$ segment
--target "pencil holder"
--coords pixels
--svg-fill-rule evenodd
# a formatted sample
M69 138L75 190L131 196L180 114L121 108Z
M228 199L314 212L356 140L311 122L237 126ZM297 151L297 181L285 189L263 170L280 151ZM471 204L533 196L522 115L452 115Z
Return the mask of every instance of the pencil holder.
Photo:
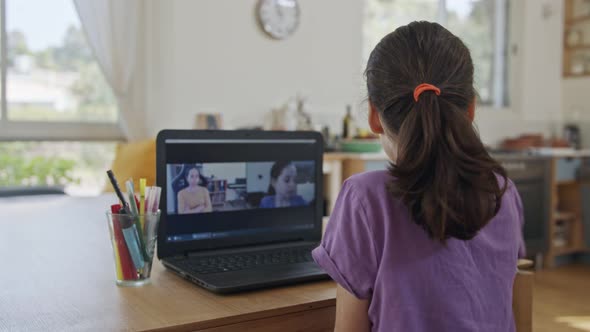
M155 246L157 238L157 229L160 217L160 211L153 213L148 213L140 215L106 213L114 258L116 277L116 284L119 286L140 286L149 283Z

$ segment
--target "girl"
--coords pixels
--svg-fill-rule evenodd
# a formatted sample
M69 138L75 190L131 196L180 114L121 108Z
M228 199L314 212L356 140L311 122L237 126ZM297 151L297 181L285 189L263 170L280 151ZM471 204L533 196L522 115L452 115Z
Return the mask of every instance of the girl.
M515 188L502 167L489 156L472 125L476 97L473 85L473 64L468 50L461 40L436 23L414 22L396 30L383 38L371 53L366 70L369 105L369 125L374 132L380 135L384 149L391 161L390 170L370 172L353 176L344 183L320 246L313 251L314 260L325 269L337 283L336 331L435 331L439 332L488 331L515 331L512 311L512 289L519 254L524 254L521 230L523 221L521 201Z
M271 181L268 191L269 196L265 196L261 201L260 206L262 208L289 207L301 206L306 205L305 200L299 195L297 195L297 182L296 184L297 171L296 167L289 161L279 161L272 166L270 175Z
M189 186L179 191L177 195L178 207L178 214L185 214L207 212L212 212L212 206L209 192L206 187L200 186L201 178L200 173L197 167L193 165L188 170L186 180Z

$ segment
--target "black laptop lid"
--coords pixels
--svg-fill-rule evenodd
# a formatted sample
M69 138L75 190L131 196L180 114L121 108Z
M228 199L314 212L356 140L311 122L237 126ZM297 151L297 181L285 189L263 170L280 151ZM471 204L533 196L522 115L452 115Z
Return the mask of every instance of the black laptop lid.
M158 236L158 257L162 258L194 251L289 241L320 241L323 204L323 185L322 172L323 146L321 134L314 132L224 131L164 130L159 133L157 139L157 185L162 188L161 209L162 213Z

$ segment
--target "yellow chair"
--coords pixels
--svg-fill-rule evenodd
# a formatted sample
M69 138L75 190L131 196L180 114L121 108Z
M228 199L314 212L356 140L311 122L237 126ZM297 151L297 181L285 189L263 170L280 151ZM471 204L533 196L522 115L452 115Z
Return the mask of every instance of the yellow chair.
M132 177L137 190L140 178L146 178L147 185L151 186L155 185L156 175L156 144L155 139L144 140L117 144L114 161L111 168L121 185L121 189L125 191L123 186L125 181ZM114 192L112 187L108 182L104 191L109 192Z

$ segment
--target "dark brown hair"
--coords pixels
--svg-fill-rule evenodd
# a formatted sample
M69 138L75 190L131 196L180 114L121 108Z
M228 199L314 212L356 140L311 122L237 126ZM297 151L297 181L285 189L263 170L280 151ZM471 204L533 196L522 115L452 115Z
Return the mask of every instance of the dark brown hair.
M476 132L468 115L468 109L475 99L473 80L474 67L469 51L462 41L439 24L427 22L413 22L397 29L383 38L371 53L365 73L367 80L369 100L378 112L385 130L397 144L398 151L397 160L391 164L389 170L394 179L389 187L392 194L407 206L414 222L424 228L431 238L444 242L451 237L466 240L473 238L498 212L507 183L505 170L489 155ZM413 95L415 87L423 83L433 84L442 91L437 96L434 91L424 91L415 102ZM499 175L504 181L498 180Z
M292 161L278 161L273 164L270 173L271 180L276 180L278 179L284 169L289 166L292 165ZM269 183L268 192L269 195L275 195L276 191L271 181L271 183Z

